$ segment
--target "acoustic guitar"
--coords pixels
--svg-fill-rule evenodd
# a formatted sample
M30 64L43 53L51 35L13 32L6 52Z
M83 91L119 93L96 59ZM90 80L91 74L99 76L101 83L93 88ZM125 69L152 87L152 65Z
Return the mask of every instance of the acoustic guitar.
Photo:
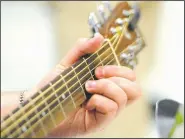
M107 65L119 65L127 66L134 69L137 64L137 60L136 57L140 51L144 48L145 44L141 34L137 26L137 22L139 21L140 13L139 7L135 4L131 5L127 2L121 2L116 5L113 9L108 2L104 2L99 6L97 14L91 13L89 17L89 23L93 31L101 33L105 39L102 45L95 53L86 55L81 58L81 59L65 70L53 80L48 84L36 92L30 99L26 100L15 109L8 115L2 118L1 123L1 138L23 138L27 137L38 138L46 137L51 131L53 129L69 116L69 114L73 112L91 97L86 91L84 86L86 81L91 79L96 80L95 76L94 71L98 66ZM110 13L106 17L105 9Z

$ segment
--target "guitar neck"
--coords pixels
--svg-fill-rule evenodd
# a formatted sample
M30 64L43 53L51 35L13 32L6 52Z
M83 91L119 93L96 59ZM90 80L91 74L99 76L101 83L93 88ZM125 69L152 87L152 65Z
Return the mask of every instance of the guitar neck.
M65 119L71 113L74 111L90 97L86 91L84 86L87 80L96 80L94 72L96 67L115 63L115 58L110 47L109 43L105 42L101 48L96 52L92 54L83 57L78 61L70 67L65 70L53 80L48 84L33 95L30 99L26 100L23 104L18 107L9 115L5 117L1 123L1 137L42 137L47 136L48 133ZM114 40L112 39L112 45Z

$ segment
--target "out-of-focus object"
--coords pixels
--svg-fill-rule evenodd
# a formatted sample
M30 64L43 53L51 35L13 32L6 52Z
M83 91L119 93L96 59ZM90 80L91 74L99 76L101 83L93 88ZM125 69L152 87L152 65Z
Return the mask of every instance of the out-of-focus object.
M114 49L115 49L116 54L118 53L120 59L119 59L122 65L127 66L133 69L135 68L138 62L136 55L144 48L145 44L142 36L137 26L137 24L140 18L140 9L138 4L136 3L130 4L127 2L119 2L113 10L112 8L108 1L107 1L102 4L98 6L98 13L100 14L90 13L88 22L92 29L94 33L97 32L101 33L105 38L110 38L114 35L119 32L122 32L124 29L124 33L123 37ZM110 14L111 12L111 16L105 16L105 9L107 9ZM135 41L133 40L136 36L137 39ZM102 19L104 20L102 22L101 18ZM99 21L98 17L100 17Z
M155 115L159 137L166 138L180 138L184 137L184 105L179 103L179 102L169 99L164 99L159 101L158 101L156 105L156 115Z
M142 38L139 32L138 32L136 24L139 19L135 14L138 15L138 11L133 8L126 2L121 2L115 7L105 22L98 28L97 23L93 14L90 15L89 22L96 31L100 32L105 38L105 40L101 47L95 53L88 55L84 56L71 66L65 70L42 88L39 89L30 99L26 100L22 103L8 115L3 118L1 122L1 137L7 138L11 137L15 138L32 137L43 137L47 136L50 131L55 128L74 111L79 108L81 104L88 100L88 94L85 89L85 82L90 79L96 79L94 74L95 68L101 65L103 66L111 64L120 65L120 61L119 56L124 54L127 56L121 59L125 65L134 65L131 61L135 56L143 47L143 43ZM119 18L124 21L120 24L114 22ZM128 27L131 22L133 28L130 31ZM124 15L122 11L126 11L131 14ZM16 121L12 121L12 119L16 119Z

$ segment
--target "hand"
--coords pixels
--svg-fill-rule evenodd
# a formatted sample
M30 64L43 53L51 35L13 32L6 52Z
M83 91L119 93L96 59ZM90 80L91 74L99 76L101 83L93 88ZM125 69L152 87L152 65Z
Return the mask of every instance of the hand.
M68 137L81 136L94 131L99 130L105 127L109 122L113 120L119 112L121 110L125 107L127 103L137 99L141 95L141 91L139 86L135 83L136 77L134 71L128 68L119 66L109 65L110 66L98 67L95 71L96 77L99 79L95 81L87 81L85 86L87 91L93 95L87 103L81 108L80 108L72 115L58 126L49 136L52 137ZM82 56L88 53L92 53L96 51L101 45L103 38L101 35L97 35L91 39L81 39L77 42L75 46L66 56L60 63L57 67L53 73L60 72L75 62ZM52 78L50 74L46 80L44 81L49 81L47 80Z
M121 110L129 103L136 100L141 94L140 87L135 83L136 77L133 71L128 68L119 66L109 65L110 66L99 67L94 71L98 80L94 81L86 81L86 90L92 94L93 94L89 101L71 115L65 120L56 128L51 133L48 137L60 137L64 138L67 137L82 136L91 132L102 129L114 119L119 112ZM92 53L96 51L101 45L103 41L103 37L101 35L97 35L93 38L89 39L80 39L73 48L51 72L39 83L34 90L30 92L26 98L33 94L35 92L49 82L59 74L66 68L70 66L78 60L82 56L88 53ZM17 104L12 106L4 107L1 110L1 116L7 114L11 110L17 106Z

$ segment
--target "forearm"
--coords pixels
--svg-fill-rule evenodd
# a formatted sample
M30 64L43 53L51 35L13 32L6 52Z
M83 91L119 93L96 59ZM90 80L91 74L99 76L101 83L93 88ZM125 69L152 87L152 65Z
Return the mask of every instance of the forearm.
M5 91L1 92L1 118L7 115L8 114L21 103L21 97L22 95L22 100L24 101L30 97L33 93L32 92L24 91Z

